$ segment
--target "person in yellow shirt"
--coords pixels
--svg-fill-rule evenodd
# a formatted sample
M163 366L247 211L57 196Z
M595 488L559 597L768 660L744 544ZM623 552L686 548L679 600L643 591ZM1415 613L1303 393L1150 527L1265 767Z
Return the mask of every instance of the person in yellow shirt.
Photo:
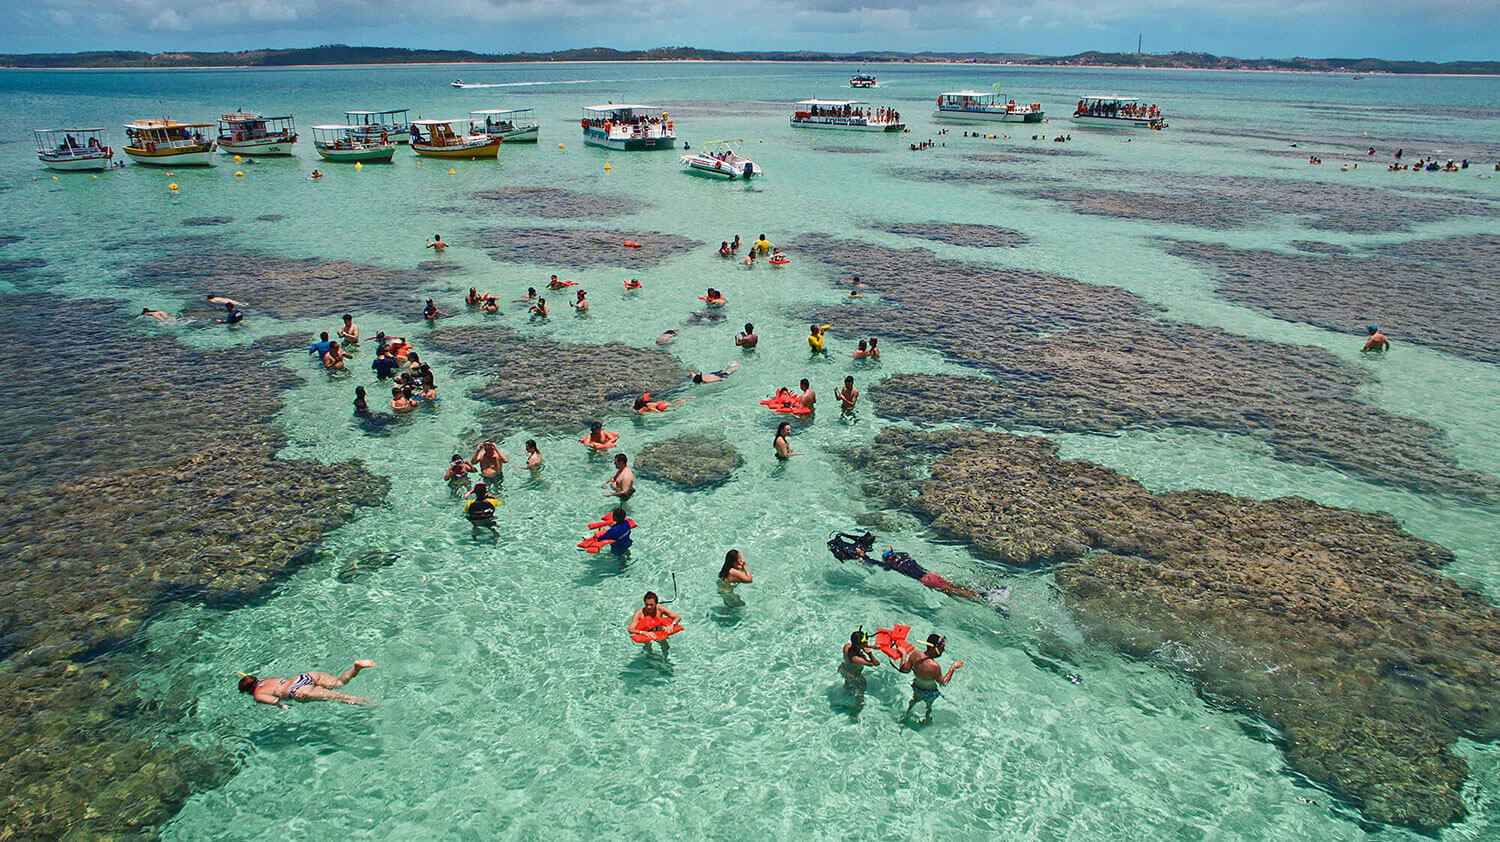
M810 330L810 334L808 338L808 343L813 354L823 354L827 352L824 345L824 333L831 325L822 325L812 324Z
M763 256L770 253L772 246L766 238L765 234L760 234L759 238L753 247L756 253Z

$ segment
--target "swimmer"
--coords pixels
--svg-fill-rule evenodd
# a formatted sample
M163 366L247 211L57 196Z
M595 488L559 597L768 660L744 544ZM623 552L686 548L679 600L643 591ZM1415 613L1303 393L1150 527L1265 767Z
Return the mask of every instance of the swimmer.
M767 240L766 235L762 233L756 242L753 246L754 251L761 255L765 255L771 252L772 248L771 243Z
M878 346L878 339L872 336L869 340L869 347L868 358L879 359L880 353Z
M603 429L601 422L595 421L590 424L590 430L584 437L579 440L581 444L597 449L606 449L613 446L618 441L618 434L614 432Z
M861 359L869 357L870 353L868 349L868 341L863 339L858 341L856 350L850 356L855 359Z
M870 285L861 281L860 276L854 275L849 283L854 287L859 288L866 288Z
M558 276L554 274L551 277L547 287L552 290L561 290L570 285L568 282L560 280Z
M538 299L538 295L537 290L533 287L528 287L527 294L520 298L516 299L516 303L524 303L533 302Z
M630 279L622 279L622 282L626 291L630 291L639 290L643 288L641 283L638 279L632 278Z
M722 241L718 252L721 257L732 257L733 251L728 241Z
M447 248L449 244L443 241L440 234L434 234L432 239L426 242L426 248L433 248L435 252L440 253Z
M452 455L450 463L444 474L444 481L449 485L454 497L462 490L467 483L467 475L474 472L478 469L460 455L456 453Z
M309 702L316 701L337 701L353 705L365 705L372 704L371 700L341 693L335 691L357 676L364 669L375 668L373 660L357 660L351 668L339 677L317 671L306 672L294 678L274 678L258 679L253 675L242 674L238 686L240 692L250 694L255 702L279 706L283 711L291 708L285 701Z
M739 362L733 362L724 368L717 371L706 374L695 372L690 372L692 382L696 384L709 383L722 381L731 375L740 368Z
M876 667L880 664L877 656L869 646L868 637L861 629L851 633L849 642L843 646L843 657L838 671L844 678L844 691L854 694L857 704L862 702L867 686L867 680L863 673L864 667Z
M245 308L249 306L247 303L224 297L212 296L208 296L208 302L215 304L224 304L239 308Z
M479 527L486 527L495 530L495 512L500 503L497 499L489 494L488 486L483 482L477 482L471 490L472 498L465 504L464 514L477 531Z
M362 418L366 418L370 416L365 387L361 386L357 386L355 390L354 411L355 415Z
M666 331L656 339L656 345L667 345L674 341L678 335L678 331L674 329Z
M412 410L417 406L416 402L412 401L410 387L392 387L392 399L390 402L390 408L394 411L403 412Z
M1383 353L1389 349L1390 344L1386 336L1379 331L1376 325L1369 325L1367 328L1369 336L1365 344L1362 349L1361 353Z
M477 293L477 289L471 286L465 300L467 306L474 307L480 307L486 304L496 302L495 297L488 292L481 294Z
M329 348L336 343L330 339L328 332L324 331L320 333L320 339L311 345L309 351L309 355L318 357L320 359L328 352Z
M741 245L741 238L737 233L730 245L732 253L737 252Z
M613 511L611 515L612 524L596 539L599 546L609 546L612 554L623 555L628 551L633 543L631 536L632 528L630 521L624 509L617 506Z
M343 326L338 330L337 334L342 342L347 345L353 345L357 346L359 342L359 331L357 327L353 322L352 314L345 314L342 316Z
M955 661L945 674L937 660L945 651L946 638L935 633L930 635L922 650L915 649L905 657L897 668L900 672L913 674L914 679L912 683L913 695L903 716L903 722L919 701L924 702L926 707L923 724L930 723L932 703L941 695L940 688L949 684L955 671L965 664L962 660Z
M758 337L754 330L754 325L750 323L746 323L744 327L744 331L736 336L735 344L745 350L751 350L755 348L758 342Z
M810 326L810 333L808 339L808 344L812 354L826 354L826 350L824 342L824 334L832 325L820 325L814 324Z
M161 322L173 321L173 317L169 314L163 311L154 310L144 307L140 315L145 316L149 316L156 319Z
M793 456L806 455L799 452L792 452L789 445L788 437L791 432L791 422L783 421L778 426L773 442L773 447L778 461L785 461Z
M739 550L731 549L726 554L724 562L718 575L718 588L726 607L733 608L743 607L745 603L734 591L739 584L753 583L753 577L749 574L743 554Z
M435 304L433 299L429 298L426 301L423 313L423 317L429 321L435 321L436 319L450 315L443 311L439 310Z
M315 169L309 176L310 179L317 180L323 178L323 174L319 171Z
M650 401L650 393L646 393L636 398L632 405L633 410L640 412L661 412L668 408L678 406L686 402L688 398L678 400L669 402L665 401Z
M534 473L543 466L543 458L541 453L535 440L527 440L525 444L525 450L528 455L526 467Z
M586 291L581 289L577 291L577 299L571 304L578 314L586 314L589 308L589 303L586 297Z
M658 596L653 592L646 592L643 601L643 607L635 612L627 624L627 632L631 634L656 628L681 624L681 618L670 610L660 606ZM664 638L660 641L663 656L667 656L669 649L668 641ZM647 641L644 645L648 655L652 650L652 642ZM617 524L620 522L617 514Z
M727 303L727 299L720 292L713 288L708 288L706 295L702 298L706 303L709 308L722 308Z
M742 261L742 264L748 267L753 267L756 263L756 252L752 249Z
M488 298L478 307L482 312L499 314L500 310L498 301L493 298Z
M614 462L616 474L602 486L613 489L604 496L618 497L621 503L627 502L634 493L634 477L633 472L628 466L628 460L625 454L616 454Z
M387 379L393 376L399 366L399 363L388 345L380 348L374 361L372 361L371 369L376 372L378 379Z
M231 302L225 303L226 311L225 318L216 320L217 323L225 324L230 326L239 324L243 321L244 317L243 313L235 303Z
M543 320L547 319L549 312L545 298L537 298L535 304L529 308L532 320Z
M810 410L815 410L816 394L807 378L802 378L800 382L801 393L798 398L797 406Z
M497 485L503 482L503 465L508 463L508 459L493 441L486 439L476 448L472 461L478 464L480 472L484 478L494 480Z
M852 413L856 405L858 399L859 393L854 384L854 380L852 376L846 376L843 387L835 390L835 398L840 401L844 414Z
M322 356L322 361L327 371L341 371L345 369L345 361L348 357L344 352L341 345L334 343L329 346L326 353Z

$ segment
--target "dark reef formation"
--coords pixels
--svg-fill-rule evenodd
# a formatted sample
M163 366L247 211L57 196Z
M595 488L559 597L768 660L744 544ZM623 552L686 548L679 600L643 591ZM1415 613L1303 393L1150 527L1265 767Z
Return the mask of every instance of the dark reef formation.
M960 429L927 432L888 427L867 448L851 453L851 462L871 474L885 505L913 512L942 535L967 542L977 553L1016 565L1053 564L1056 584L1084 634L1129 654L1187 672L1204 696L1254 712L1280 729L1287 759L1300 773L1343 791L1372 820L1432 830L1464 818L1461 791L1469 765L1451 750L1459 736L1485 742L1500 736L1500 613L1478 593L1464 589L1435 569L1451 559L1446 549L1403 532L1391 516L1321 506L1297 497L1258 501L1200 490L1154 494L1127 477L1086 461L1057 459L1055 445L1043 439Z
M1218 292L1227 298L1282 319L1309 323L1329 330L1362 334L1367 323L1386 325L1403 341L1417 343L1460 357L1490 363L1500 362L1500 309L1475 304L1495 301L1500 293L1500 235L1476 235L1374 246L1364 254L1325 256L1238 249L1209 243L1176 242L1168 249L1172 254L1201 262L1215 269Z
M122 665L134 633L169 601L237 602L259 597L310 557L323 534L352 520L358 508L382 502L389 484L353 462L335 465L277 459L285 439L270 420L280 405L279 393L296 381L291 373L261 366L265 352L247 347L200 352L162 336L134 334L114 303L62 303L44 295L0 296L0 334L50 336L47 352L28 363L35 375L15 382L0 425L0 519L0 696L0 839L147 837L193 790L211 785L232 768L227 752L182 744L172 734L199 693L234 692L228 679L222 686L143 693Z
M821 236L804 236L794 244L798 252L848 273L858 273L881 298L819 311L815 318L833 324L835 335L877 335L938 348L949 358L975 367L990 377L904 375L869 390L882 416L925 423L966 421L1082 432L1113 432L1130 426L1199 428L1252 436L1265 440L1279 458L1298 463L1329 466L1373 482L1388 482L1420 490L1484 498L1499 491L1494 477L1461 468L1443 445L1443 433L1424 422L1391 414L1359 401L1357 391L1368 375L1320 349L1254 340L1217 329L1156 319L1142 300L1119 288L1094 286L1042 272L982 266L938 258L926 249L893 249Z
M952 245L983 248L1016 247L1029 243L1031 239L1019 231L998 226L963 223L927 223L907 222L903 223L885 223L867 226L871 229L893 234L920 238Z
M228 224L233 222L233 218L226 216L208 216L206 217L193 217L182 220L183 225L191 227L201 227L214 226Z
M562 219L567 218L607 217L627 215L639 211L643 206L642 202L621 197L585 194L560 188L543 186L516 186L476 191L474 197L483 201L477 208L521 216ZM462 210L471 214L476 206L470 205Z
M688 376L675 357L662 351L638 349L618 343L599 345L558 343L498 326L455 326L438 329L422 338L421 343L457 357L453 366L459 374L482 374L494 377L473 395L497 406L483 414L486 436L498 439L519 431L541 434L559 434L585 431L587 423L615 411L630 411L629 401L646 392L662 394L686 383Z
M525 228L515 227L488 231L480 235L478 242L496 261L575 267L606 265L635 269L652 268L674 256L695 250L705 244L681 236L656 232L634 232L556 228ZM639 243L641 247L635 248L624 245L626 241Z
M722 484L743 464L743 457L729 442L721 438L701 435L684 435L648 444L640 449L635 458L635 466L642 476L667 482L688 490L696 490Z
M327 316L350 311L404 311L420 314L422 285L432 282L425 275L411 270L396 270L343 260L295 259L231 249L206 249L196 253L173 256L141 267L135 280L139 285L232 298L247 303L252 313L264 313L286 319Z

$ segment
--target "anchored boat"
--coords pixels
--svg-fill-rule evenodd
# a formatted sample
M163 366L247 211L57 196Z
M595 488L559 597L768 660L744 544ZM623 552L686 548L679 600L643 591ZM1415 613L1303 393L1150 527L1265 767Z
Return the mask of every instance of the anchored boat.
M266 156L292 155L292 145L298 140L292 117L264 117L255 113L238 112L231 114L223 114L219 120L218 144L221 151L241 155Z
M699 152L683 155L679 161L690 171L730 179L741 178L748 179L762 174L761 168L753 161L739 154L739 147L743 144L743 140L722 140L703 143Z
M852 100L823 100L812 99L796 102L797 108L791 119L791 125L795 127L880 132L900 132L906 127L896 110L882 107L873 107L868 103Z
M34 130L39 160L49 169L68 171L107 169L111 164L114 152L107 144L106 130L102 128L75 129Z
M1163 114L1157 106L1144 104L1136 98L1107 95L1090 95L1079 99L1072 121L1081 125L1108 128L1143 128L1158 130L1167 127Z
M324 159L333 162L377 162L390 163L395 150L395 143L382 139L380 128L343 125L322 125L312 127L315 151Z
M409 143L409 122L408 118L409 108L383 111L345 111L345 116L347 125L380 129L388 142L402 144Z
M410 123L410 145L413 151L425 156L443 158L496 158L501 141L499 137L455 129L459 125L471 129L466 121L459 119L443 120L417 120Z
M155 166L211 166L216 145L214 138L204 135L202 130L216 128L214 123L181 123L167 119L147 119L125 125L127 140L123 150L130 158L140 164Z
M1031 123L1041 122L1045 116L1040 103L1019 104L1012 100L1001 102L1000 94L966 90L941 93L937 99L937 108L933 116L940 119L970 121L981 121Z
M538 126L533 117L533 109L491 109L471 112L473 132L486 134L508 143L526 142L533 143L538 141Z
M611 105L584 106L581 124L586 144L624 151L634 151L652 149L672 149L675 145L675 133L673 121L668 118L668 114L658 107L646 105Z

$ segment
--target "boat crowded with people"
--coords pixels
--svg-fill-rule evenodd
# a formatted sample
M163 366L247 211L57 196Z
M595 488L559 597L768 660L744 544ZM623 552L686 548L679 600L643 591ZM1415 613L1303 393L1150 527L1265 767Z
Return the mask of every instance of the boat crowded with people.
M891 108L874 107L867 103L854 100L826 100L810 99L796 102L796 109L790 121L793 127L878 132L900 132L906 127L900 120L900 113Z
M220 151L238 155L269 156L289 156L298 137L291 116L273 117L264 117L256 113L241 112L222 115L219 120L218 144Z
M583 107L581 124L586 144L624 151L674 148L676 139L674 125L667 112L656 106L627 104L621 105L607 104Z
M1164 116L1158 106L1144 103L1137 98L1108 95L1088 95L1078 101L1072 120L1079 125L1107 128L1143 128L1157 130L1167 127Z
M477 158L496 158L502 139L487 134L474 132L471 123L462 119L446 119L442 120L416 120L409 123L409 142L412 150L422 155L431 157L468 159Z
M386 140L392 143L405 144L409 142L409 109L396 109L381 111L348 111L344 112L347 125L381 129Z
M681 156L680 161L689 172L700 173L730 179L741 178L746 179L763 174L762 170L754 161L739 154L743 140L721 140L702 143L699 149Z
M127 139L122 151L137 163L154 166L212 166L216 140L211 136L205 135L203 130L217 128L215 123L182 123L168 119L145 119L124 125Z
M1045 115L1040 103L1020 104L1013 99L1001 102L1000 93L966 90L941 93L938 97L934 117L947 120L1034 123L1042 122Z
M104 170L111 166L114 151L108 146L106 130L102 128L34 129L38 158L49 169L65 171L94 170Z
M378 127L366 127L343 125L320 125L312 127L315 151L324 159L333 162L371 162L390 163L393 157L395 144L388 140L382 140L381 131Z
M498 138L507 143L534 143L538 141L538 125L535 120L533 109L524 108L520 109L492 109L471 112L472 132L485 134Z

